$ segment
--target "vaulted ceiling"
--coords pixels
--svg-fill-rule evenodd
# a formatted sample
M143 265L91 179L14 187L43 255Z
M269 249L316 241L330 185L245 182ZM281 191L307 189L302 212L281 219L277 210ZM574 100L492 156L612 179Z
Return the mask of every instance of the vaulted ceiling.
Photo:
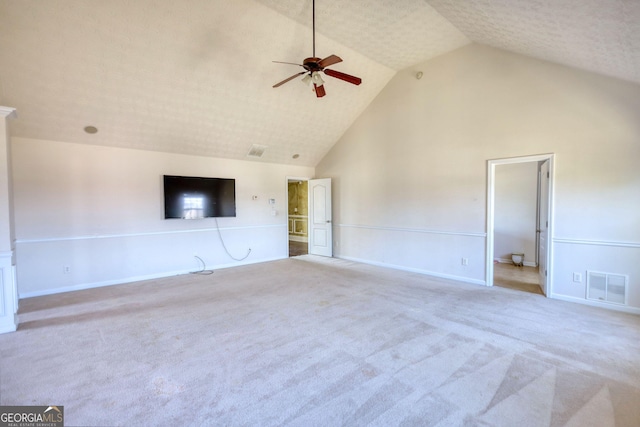
M321 58L335 53L344 61L329 68L361 77L364 83L357 86L326 76L326 97L318 99L308 86L294 80L274 90L272 85L303 69L294 65L278 64L273 60L298 63L312 54L312 0L0 0L0 105L18 108L18 119L12 125L13 136L238 159L245 159L253 143L268 147L260 161L314 166L397 72L474 42L630 81L640 84L640 0L316 0L316 52ZM82 129L94 125L99 131L90 135Z

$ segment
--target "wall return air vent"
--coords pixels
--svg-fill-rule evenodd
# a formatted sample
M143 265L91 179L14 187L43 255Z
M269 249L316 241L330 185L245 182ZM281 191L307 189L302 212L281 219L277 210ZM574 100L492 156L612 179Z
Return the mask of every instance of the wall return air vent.
M259 158L263 156L264 153L267 148L267 146L257 144L253 144L249 151L247 155L247 157Z
M619 274L599 272L587 271L587 299L592 300L616 304L627 305L627 294L628 276Z

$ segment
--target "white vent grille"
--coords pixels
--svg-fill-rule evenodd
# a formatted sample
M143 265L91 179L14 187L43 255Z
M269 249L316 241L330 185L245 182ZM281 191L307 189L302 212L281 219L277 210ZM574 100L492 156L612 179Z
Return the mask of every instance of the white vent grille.
M247 157L253 157L258 158L262 157L264 153L267 148L267 146L257 144L253 144L249 151L247 155Z
M627 305L627 292L628 276L619 274L587 271L587 299L623 305Z

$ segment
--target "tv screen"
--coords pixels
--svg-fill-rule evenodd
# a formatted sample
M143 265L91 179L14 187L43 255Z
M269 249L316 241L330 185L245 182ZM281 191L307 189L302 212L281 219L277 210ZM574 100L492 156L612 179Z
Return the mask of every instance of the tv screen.
M192 177L164 175L164 205L165 219L195 219L213 217L236 217L235 194L235 179L217 178Z

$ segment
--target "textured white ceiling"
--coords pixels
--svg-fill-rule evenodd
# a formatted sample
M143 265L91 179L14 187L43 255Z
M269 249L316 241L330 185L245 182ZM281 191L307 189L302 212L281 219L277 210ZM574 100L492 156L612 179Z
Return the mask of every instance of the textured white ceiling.
M640 84L640 0L429 0L432 6L457 28L473 41L518 53L635 82Z
M469 39L426 2L422 0L316 0L316 31L322 33L377 62L397 71L455 49L469 43ZM296 0L256 0L307 27L312 25L312 2ZM319 55L323 47L321 43L316 43ZM310 50L312 46L311 40L307 40Z
M302 69L293 65L273 64L273 60L297 62L312 54L311 0L0 0L0 104L19 109L11 131L16 136L219 157L244 159L254 142L268 147L261 161L314 166L390 80L394 73L464 45L472 41L640 83L640 0L316 0L316 56L340 55L345 62L329 67L364 79L359 87L326 76L326 97L317 100L309 88L295 80L275 89L270 86ZM91 136L82 131L86 125L96 126L100 132Z

